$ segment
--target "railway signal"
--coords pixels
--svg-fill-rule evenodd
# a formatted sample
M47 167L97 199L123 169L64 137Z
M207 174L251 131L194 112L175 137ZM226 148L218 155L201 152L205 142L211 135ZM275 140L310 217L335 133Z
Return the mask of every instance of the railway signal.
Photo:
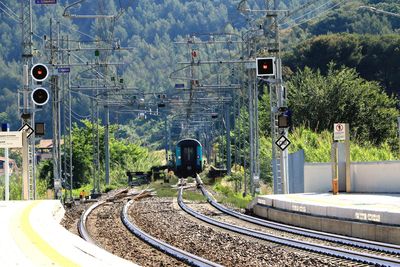
M33 79L37 82L42 82L47 79L48 75L49 75L49 71L46 65L39 63L37 64L35 64L31 69L31 75Z
M275 58L273 57L268 57L266 58L256 58L257 74L258 77L269 76L274 76L275 74Z
M291 111L286 107L281 107L277 110L279 111L278 118L278 128L287 128L291 126Z
M35 89L34 89L31 95L31 96L33 103L39 106L45 105L48 101L49 99L49 95L48 91L45 88L39 87Z

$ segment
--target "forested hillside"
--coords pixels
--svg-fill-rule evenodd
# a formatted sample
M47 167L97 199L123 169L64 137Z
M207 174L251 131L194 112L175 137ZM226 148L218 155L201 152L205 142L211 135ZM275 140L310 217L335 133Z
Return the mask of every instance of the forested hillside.
M246 30L246 16L240 13L237 8L240 1L220 0L216 1L204 0L191 1L177 0L158 0L154 1L140 0L114 1L98 1L97 5L88 0L69 10L69 14L117 14L122 10L121 16L113 23L90 19L72 19L64 18L59 22L61 34L82 43L93 42L110 34L123 47L128 47L132 49L112 54L112 60L127 63L113 70L117 75L122 77L128 86L134 86L144 91L164 91L173 90L174 80L170 80L170 73L177 68L176 62L183 59L186 55L184 49L172 44L190 34L227 32L240 34ZM282 14L290 16L281 22L283 49L286 54L284 65L290 66L292 73L307 66L313 69L320 69L322 74L326 73L328 62L333 61L339 66L355 67L362 77L370 81L378 81L390 93L397 93L400 87L399 72L399 40L400 19L374 13L359 7L363 5L369 5L399 14L400 6L397 0L376 1L372 0L356 1L327 1L321 5L321 1L287 0L280 2L280 9L292 11L297 9L304 3L315 2L310 6L292 14L287 12ZM19 24L19 1L1 1L0 6L0 121L11 121L13 130L19 126L16 91L21 85L21 32ZM49 35L49 21L51 17L61 18L67 1L60 0L57 5L33 5L35 62L46 60L49 51L43 51L43 35ZM75 119L87 118L89 113L87 100L76 97L74 101ZM264 0L247 1L250 9L264 9ZM118 117L113 114L112 121L125 123L134 116L122 115ZM332 33L347 33L344 35L324 35ZM38 120L42 119L42 113L38 112ZM50 107L46 106L45 112L50 111ZM49 125L50 120L43 118ZM366 36L358 34L371 34Z
M400 71L400 35L390 34L392 35L369 35L349 34L333 34L314 37L298 45L290 54L288 53L286 59L287 64L294 72L298 69L302 69L306 66L315 69L319 69L322 73L326 74L328 69L328 63L333 62L339 66L345 66L355 68L360 75L366 79L372 81L378 81L386 90L390 94L398 94L400 91L400 76L398 75Z

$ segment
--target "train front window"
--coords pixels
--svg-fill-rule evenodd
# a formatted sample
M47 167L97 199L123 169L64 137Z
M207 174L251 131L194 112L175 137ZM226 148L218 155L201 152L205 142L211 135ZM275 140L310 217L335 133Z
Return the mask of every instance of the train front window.
M183 150L183 160L187 162L189 162L193 160L194 156L194 148L192 147L185 147Z

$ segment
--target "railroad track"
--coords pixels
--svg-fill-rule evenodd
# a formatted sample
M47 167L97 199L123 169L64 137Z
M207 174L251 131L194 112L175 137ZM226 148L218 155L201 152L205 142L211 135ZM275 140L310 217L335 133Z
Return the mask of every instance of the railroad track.
M161 241L143 231L130 220L128 213L130 207L136 199L140 198L141 194L139 194L125 204L122 209L120 215L121 221L130 232L140 239L166 254L181 261L186 263L191 266L206 267L223 267L218 264L192 254ZM107 203L107 201L99 201L91 206L83 212L78 223L78 230L81 237L88 242L97 245L93 238L90 235L87 229L86 224L88 218L93 211L97 208Z
M86 241L93 244L97 245L90 235L87 229L87 220L90 214L97 208L105 203L105 201L100 201L98 202L97 202L92 205L82 213L78 222L78 231L80 236Z
M135 235L139 238L148 243L154 247L167 254L188 264L192 266L203 266L222 267L218 264L197 256L173 246L151 236L143 231L133 223L129 220L128 211L133 202L133 199L125 204L121 213L121 219L124 225Z
M230 209L220 204L212 198L212 197L203 186L200 179L197 176L196 180L202 193L207 199L208 203L223 213L234 217L241 220L265 227L289 233L336 243L374 251L388 253L386 254L400 255L400 246L393 244L378 242L362 239L322 232L283 224L250 216Z
M349 250L341 248L319 244L277 236L259 231L246 228L223 222L216 220L197 212L190 208L183 202L182 197L183 190L181 187L178 197L178 204L184 211L198 219L218 227L234 232L242 234L263 240L302 250L304 250L325 255L361 263L383 266L400 266L400 260L395 258L387 257Z

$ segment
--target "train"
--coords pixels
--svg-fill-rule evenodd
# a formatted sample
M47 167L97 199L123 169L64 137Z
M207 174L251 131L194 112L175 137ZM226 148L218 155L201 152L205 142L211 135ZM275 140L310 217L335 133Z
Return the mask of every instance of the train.
M181 140L177 142L175 149L175 175L181 178L193 177L194 179L196 176L196 174L202 172L203 168L203 151L202 144L196 139L187 138Z

